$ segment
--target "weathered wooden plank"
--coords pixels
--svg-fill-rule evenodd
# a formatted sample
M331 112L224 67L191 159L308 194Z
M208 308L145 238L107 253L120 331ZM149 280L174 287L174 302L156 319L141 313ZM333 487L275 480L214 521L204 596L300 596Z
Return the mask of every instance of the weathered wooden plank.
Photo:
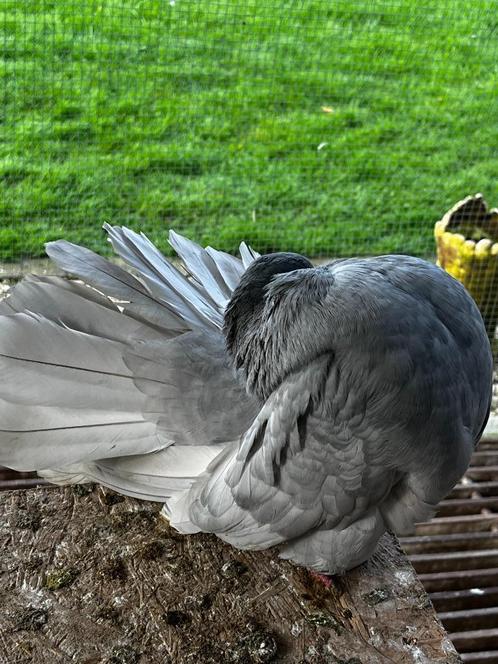
M457 484L456 486L449 495L450 498L470 498L476 491L483 496L491 496L498 495L498 481L488 481L486 482L475 482L463 484Z
M439 613L439 617L446 629L452 632L465 631L494 628L498 625L498 607L484 607L473 609L467 608L463 610L443 612Z
M490 436L489 434L484 437L480 441L478 449L479 451L492 450L498 450L498 439L495 434L495 436Z
M497 447L492 449L480 449L473 453L470 466L498 466L498 451Z
M7 479L12 477L25 478L37 478L37 473L32 471L28 472L15 471L9 468L0 465L0 480Z
M0 491L7 491L21 489L27 489L34 488L40 486L48 486L48 483L42 480L36 478L30 479L26 479L20 478L18 479L0 480Z
M473 455L470 468L462 480L439 505L436 518L427 523L417 524L415 537L401 538L400 542L416 569L434 605L465 661L480 663L498 662L498 652L495 647L493 629L498 626L498 441L487 440L482 442L477 452ZM467 650L475 651L475 657L466 657Z
M437 515L441 517L448 516L457 516L471 514L479 514L483 509L494 510L498 510L498 496L488 496L486 497L467 498L457 499L451 499L443 500L438 506Z
M498 607L498 587L490 587L488 588L475 588L462 590L435 592L429 594L431 601L438 612L452 611L488 607Z
M460 661L413 570L392 537L385 535L371 561L342 577L334 578L328 589L307 571L279 559L275 552L239 552L210 535L180 536L158 515L159 505L126 499L98 488L85 496L77 489L38 489L25 492L5 492L0 495L0 546L3 550L0 595L0 661L44 664L64 662L139 662L143 664L222 664L226 662L314 662L353 661L367 664L425 661L447 663Z
M474 664L496 664L498 661L498 649L493 651L485 651L469 653L463 653L462 658L463 662Z
M473 480L486 481L495 481L498 477L498 464L491 466L472 466L467 470L466 475L469 478Z
M38 478L36 472L17 472L7 468L0 466L0 490L8 490L30 488L43 485L47 485L46 481L40 478Z
M424 522L416 524L416 535L443 534L449 534L467 532L479 532L488 531L495 527L498 527L498 512L497 514L479 515L466 515L458 517L437 517L428 522Z
M491 449L485 450L483 449L473 453L471 461L471 466L498 466L498 449Z

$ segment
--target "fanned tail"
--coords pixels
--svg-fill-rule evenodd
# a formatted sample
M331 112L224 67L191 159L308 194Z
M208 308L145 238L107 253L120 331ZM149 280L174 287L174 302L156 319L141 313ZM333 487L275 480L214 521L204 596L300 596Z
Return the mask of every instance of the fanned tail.
M123 361L124 343L71 329L33 313L25 312L0 317L0 460L0 464L19 470L36 470L56 464L62 466L83 461L150 452L165 446L168 442L161 439L152 423L144 418L145 396L135 387L132 373Z
M134 275L85 248L61 240L47 244L47 253L60 268L84 282L80 283L56 277L28 277L18 284L0 305L0 464L19 470L38 470L52 482L97 481L128 494L160 501L188 487L228 442L221 425L206 428L205 411L227 406L236 412L240 401L240 428L244 427L253 410L225 362L221 332L224 308L246 267L257 255L245 245L241 246L242 260L210 248L205 249L171 231L169 240L183 262L180 270L171 264L143 234L105 224L105 228L116 252L134 270ZM211 389L216 403L205 403ZM189 343L199 344L195 354L189 351Z
M138 234L126 228L112 227L105 223L104 227L115 250L128 264L138 272L152 295L172 309L179 318L184 320L191 329L210 326L220 330L223 323L223 315L206 296L205 292L190 281L162 255L144 234Z

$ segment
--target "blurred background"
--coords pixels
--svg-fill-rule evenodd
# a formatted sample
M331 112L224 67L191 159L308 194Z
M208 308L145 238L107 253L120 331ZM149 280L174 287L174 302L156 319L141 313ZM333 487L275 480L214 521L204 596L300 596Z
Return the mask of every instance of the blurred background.
M259 251L296 250L318 260L339 256L407 253L434 260L465 284L480 306L497 360L498 277L498 176L498 0L66 0L1 0L0 5L0 296L24 271L45 271L44 242L62 237L108 254L102 223L121 224L146 233L168 255L167 231L170 227L203 244L235 253L242 238ZM498 388L496 384L489 430L467 473L429 524L419 524L416 536L402 543L465 662L498 662ZM39 481L30 474L16 474L0 467L0 489L28 487Z

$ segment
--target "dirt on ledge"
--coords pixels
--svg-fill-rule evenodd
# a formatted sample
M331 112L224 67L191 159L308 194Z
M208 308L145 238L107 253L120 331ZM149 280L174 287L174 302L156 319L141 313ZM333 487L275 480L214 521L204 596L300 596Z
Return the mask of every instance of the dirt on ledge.
M0 493L0 536L1 566L0 607L0 659L2 663L160 664L247 664L271 662L294 663L376 664L382 662L452 663L460 661L413 570L392 536L384 536L372 560L341 578L334 578L330 590L306 571L278 558L276 552L239 552L211 535L183 536L175 532L159 514L160 505L132 500L100 488L78 486L71 488L41 488Z

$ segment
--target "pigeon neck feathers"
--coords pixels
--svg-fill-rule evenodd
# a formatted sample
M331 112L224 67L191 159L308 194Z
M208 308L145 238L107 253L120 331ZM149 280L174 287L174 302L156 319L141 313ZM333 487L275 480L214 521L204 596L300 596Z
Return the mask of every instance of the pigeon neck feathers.
M224 332L228 351L234 362L237 369L243 368L247 377L251 366L251 374L258 373L257 367L262 365L265 348L257 341L260 339L259 330L268 293L268 287L275 277L282 274L312 268L312 263L306 258L298 254L281 252L262 256L252 263L243 275L226 308L224 319ZM254 391L258 393L257 385L253 385Z

